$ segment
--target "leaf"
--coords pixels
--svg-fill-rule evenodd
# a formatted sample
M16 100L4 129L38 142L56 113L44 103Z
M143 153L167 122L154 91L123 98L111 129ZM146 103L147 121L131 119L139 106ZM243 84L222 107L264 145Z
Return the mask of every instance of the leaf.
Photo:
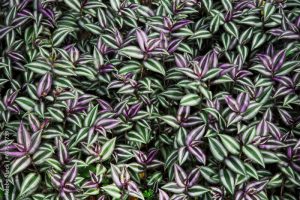
M276 10L275 6L268 2L266 2L264 6L263 12L264 20L264 21L268 21L268 20L271 16Z
M19 194L18 199L22 198L20 197L24 198L33 193L38 187L41 180L41 176L39 174L33 173L28 173L22 183Z
M296 68L299 68L300 64L300 61L286 61L279 70L276 71L276 75L278 76L282 76L286 75L292 71Z
M44 75L45 74L49 71L51 70L51 68L47 63L39 61L34 61L36 62L32 62L25 65L25 67L26 67L32 71L38 74Z
M228 153L227 151L221 143L220 141L214 138L210 138L208 139L209 141L209 146L210 150L216 160L217 159L219 161L223 161L226 156L227 158Z
M85 127L90 127L95 123L98 113L98 105L95 106L90 110L85 119L84 124Z
M125 56L132 58L141 59L145 58L144 57L144 54L143 53L138 47L134 46L128 46L126 47L125 47L119 50L119 54Z
M59 122L63 122L64 118L64 114L60 109L51 107L47 107L49 108L47 109L53 120Z
M23 108L24 110L29 111L33 110L34 107L36 103L31 99L27 97L17 97L19 98L15 98L17 99L15 100L17 104Z
M161 119L165 122L172 127L177 129L178 127L179 129L179 126L177 122L176 118L170 115L165 115L167 116L161 116L160 119Z
M255 117L260 110L262 106L261 105L260 103L253 103L249 105L249 106L243 115L243 120L249 120Z
M143 62L144 65L148 70L159 73L165 76L165 71L164 67L156 60L151 58Z
M171 192L177 194L184 192L185 188L183 187L179 187L175 182L172 182L168 183L163 186L162 185L162 189L167 190L165 191Z
M101 157L102 161L104 161L110 158L112 153L113 153L115 146L116 138L112 138L103 145L102 150L99 156Z
M211 22L210 23L210 31L213 33L217 32L219 30L220 24L220 15L218 14L216 14L213 18Z
M111 185L107 185L100 188L103 190L108 194L113 197L119 199L121 196L121 192L120 190L116 185L112 184Z
M231 170L225 169L221 169L220 172L220 179L223 186L232 194L234 193L235 186L235 182L234 179L235 181L234 175L229 171Z
M9 175L10 177L22 171L28 167L31 163L31 161L30 157L29 157L25 155L25 156L18 158L12 162L12 164L10 168L10 175Z
M238 38L239 34L237 27L233 22L228 22L230 23L225 23L224 25L224 29L230 34L236 38Z
M198 197L210 191L210 190L204 187L199 185L197 185L190 187L188 190L188 194L193 197Z
M223 134L219 134L219 136L226 149L231 153L237 155L240 153L240 146L238 142L232 137L228 135Z
M75 11L80 12L80 8L81 8L79 0L64 0L64 1L66 4L67 5L72 9Z
M263 167L265 167L264 160L262 155L259 149L253 145L249 144L248 145L244 145L242 148L243 153L249 158L255 162L259 164Z
M266 34L259 32L255 34L252 41L251 50L253 50L259 47L265 43L267 39L267 38Z
M224 7L226 11L228 11L232 10L232 5L230 0L221 0Z
M230 157L225 159L225 163L229 169L230 169L234 172L238 174L244 175L246 174L244 165L243 163L238 157L234 156L230 156Z
M200 97L196 94L188 94L184 96L183 96L180 102L180 105L185 106L195 106L199 104L200 102Z
M194 40L197 39L204 39L211 38L212 36L212 35L209 31L205 30L199 30L197 31L189 38Z

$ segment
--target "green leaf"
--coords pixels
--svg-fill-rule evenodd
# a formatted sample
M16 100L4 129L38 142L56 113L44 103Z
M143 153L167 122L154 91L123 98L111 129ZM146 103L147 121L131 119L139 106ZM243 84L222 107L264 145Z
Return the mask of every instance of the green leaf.
M221 0L224 7L226 11L228 11L232 10L232 7L231 0Z
M210 138L208 139L209 141L209 146L210 150L216 160L217 159L219 161L223 161L226 156L227 158L228 153L226 149L224 147L220 141L214 138Z
M200 97L196 94L188 94L184 96L183 97L180 102L180 105L185 106L195 106L199 104L200 102Z
M233 180L235 180L234 176L231 172L230 170L226 169L221 169L220 172L220 179L223 186L232 194L234 193L235 185L235 181Z
M28 173L22 183L19 194L18 199L24 198L33 193L38 187L41 180L41 176L39 174L35 173Z
M230 34L236 38L238 38L239 34L237 27L233 22L228 22L230 23L225 23L224 26L225 30Z
M99 156L101 157L102 161L104 161L110 158L114 150L115 146L116 138L112 138L103 145L102 150Z
M144 54L143 53L138 47L134 46L128 46L126 47L125 47L119 50L119 54L125 56L132 58L141 59L145 58L144 57Z
M296 68L299 68L300 64L300 61L286 61L283 65L279 70L277 70L276 74L277 76L281 76L285 75L289 73Z
M190 38L191 39L204 39L211 38L212 36L212 35L209 31L205 30L199 30L195 32Z
M111 185L107 185L100 188L103 189L106 193L115 198L118 199L121 197L121 192L120 190L116 185L112 184Z
M248 163L244 163L246 172L248 175L256 179L257 181L259 179L258 174L256 170L253 166Z
M49 71L51 70L51 66L49 66L49 64L44 62L38 61L34 61L36 62L32 62L25 65L25 67L26 67L32 71L38 74L42 74L43 75Z
M259 149L253 145L249 144L248 145L244 145L242 148L243 153L249 158L255 162L259 164L263 167L265 167L264 160L262 155Z
M151 58L143 62L144 65L148 70L159 73L165 76L165 71L164 67L156 60Z
M223 134L219 134L219 136L226 149L231 153L237 155L240 153L240 146L238 142L232 137L228 135Z
M59 122L63 122L64 118L64 114L60 109L52 107L48 107L48 109L47 109L53 120Z
M34 107L36 103L31 99L30 99L27 97L17 97L19 98L15 98L17 99L15 100L18 105L22 108L27 111L31 111Z
M210 23L210 31L213 33L217 32L219 30L220 24L220 15L218 14L216 14L213 18L211 22Z
M234 172L238 174L244 175L246 174L244 165L243 163L238 157L234 156L230 156L230 157L225 159L225 163L229 169L230 169Z
M259 32L255 34L252 41L251 50L253 50L259 47L265 43L267 39L267 38L266 34Z
M179 187L175 182L172 182L168 183L163 186L162 185L162 189L167 190L165 191L171 192L177 194L184 192L185 188L181 187Z
M249 105L249 106L243 115L243 120L249 120L255 117L260 110L262 106L261 105L260 103L253 103Z
M264 20L265 21L267 21L276 10L275 6L272 4L268 2L266 2L264 6L263 12Z
M160 119L161 119L165 122L172 127L177 129L178 127L179 129L179 126L175 117L170 115L165 115L167 116L161 116Z
M10 175L9 175L10 177L22 171L28 167L31 163L31 161L30 157L29 157L25 155L25 156L18 158L12 162L12 164L10 168Z
M202 186L198 185L195 185L191 187L188 189L188 194L193 197L199 197L199 196L204 194L210 191L210 190Z
M69 7L75 11L80 12L81 5L80 4L79 0L64 0L65 4L69 6Z
M84 122L84 126L87 127L91 127L94 123L96 120L98 113L98 105L97 105L91 109L87 115Z

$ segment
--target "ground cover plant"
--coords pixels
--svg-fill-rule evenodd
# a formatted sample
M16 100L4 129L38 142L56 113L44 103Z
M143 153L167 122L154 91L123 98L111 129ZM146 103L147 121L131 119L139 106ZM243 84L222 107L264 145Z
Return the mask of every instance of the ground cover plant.
M232 200L300 200L300 10L300 0L93 0L0 0L0 199L15 200L126 200L144 199L149 200Z

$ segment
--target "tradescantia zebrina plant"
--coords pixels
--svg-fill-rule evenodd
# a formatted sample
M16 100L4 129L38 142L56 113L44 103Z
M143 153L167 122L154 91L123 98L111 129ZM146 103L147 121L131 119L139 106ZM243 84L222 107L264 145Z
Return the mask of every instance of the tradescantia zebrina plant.
M217 200L300 200L300 0L63 0L0 0L0 199L15 200L126 200L186 200L190 199Z

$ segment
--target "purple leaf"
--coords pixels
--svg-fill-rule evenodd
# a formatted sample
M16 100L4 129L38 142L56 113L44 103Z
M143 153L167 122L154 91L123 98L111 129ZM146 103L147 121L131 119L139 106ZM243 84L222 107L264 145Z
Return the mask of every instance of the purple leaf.
M185 142L187 146L190 146L191 145L193 141L197 141L201 139L205 132L205 125L202 125L192 130L188 135L186 139L186 142Z
M191 23L194 23L190 20L181 20L177 22L172 26L171 32L172 31L174 31L179 29Z
M174 166L174 170L175 180L178 186L181 187L185 187L185 183L187 176L185 172L183 170L179 165L175 164Z
M120 176L121 173L118 167L112 164L111 165L111 175L113 180L117 187L122 188L123 185L122 184L119 176Z
M285 60L286 54L285 55L285 50L282 50L280 51L274 56L272 60L274 71L276 71L280 69L283 64Z
M146 52L147 48L147 43L148 39L146 33L140 29L137 29L136 31L136 35L137 41L141 50L145 52Z
M194 147L188 147L189 152L192 153L199 162L205 165L206 163L206 156L200 148L196 146L192 146Z
M96 122L95 125L96 127L100 126L98 127L103 127L104 129L109 130L114 128L118 126L119 123L120 125L120 121L116 119L112 119L106 118L108 119L101 119Z
M159 190L159 200L169 200L170 199L167 193L160 189Z
M18 129L18 135L17 139L18 143L23 145L25 149L25 151L29 150L31 143L31 137L29 133L25 127L22 121L21 122Z
M37 89L37 93L38 97L46 96L48 94L51 89L52 82L52 78L50 73L48 73L44 75L41 79L38 85Z
M239 109L240 107L239 111L243 113L244 112L246 111L248 107L250 102L250 98L248 94L249 93L242 93L238 95L237 100L238 105L239 103Z
M236 100L233 99L232 96L228 95L225 97L225 100L227 104L230 108L231 110L235 112L239 112L240 108L239 110L239 105Z

